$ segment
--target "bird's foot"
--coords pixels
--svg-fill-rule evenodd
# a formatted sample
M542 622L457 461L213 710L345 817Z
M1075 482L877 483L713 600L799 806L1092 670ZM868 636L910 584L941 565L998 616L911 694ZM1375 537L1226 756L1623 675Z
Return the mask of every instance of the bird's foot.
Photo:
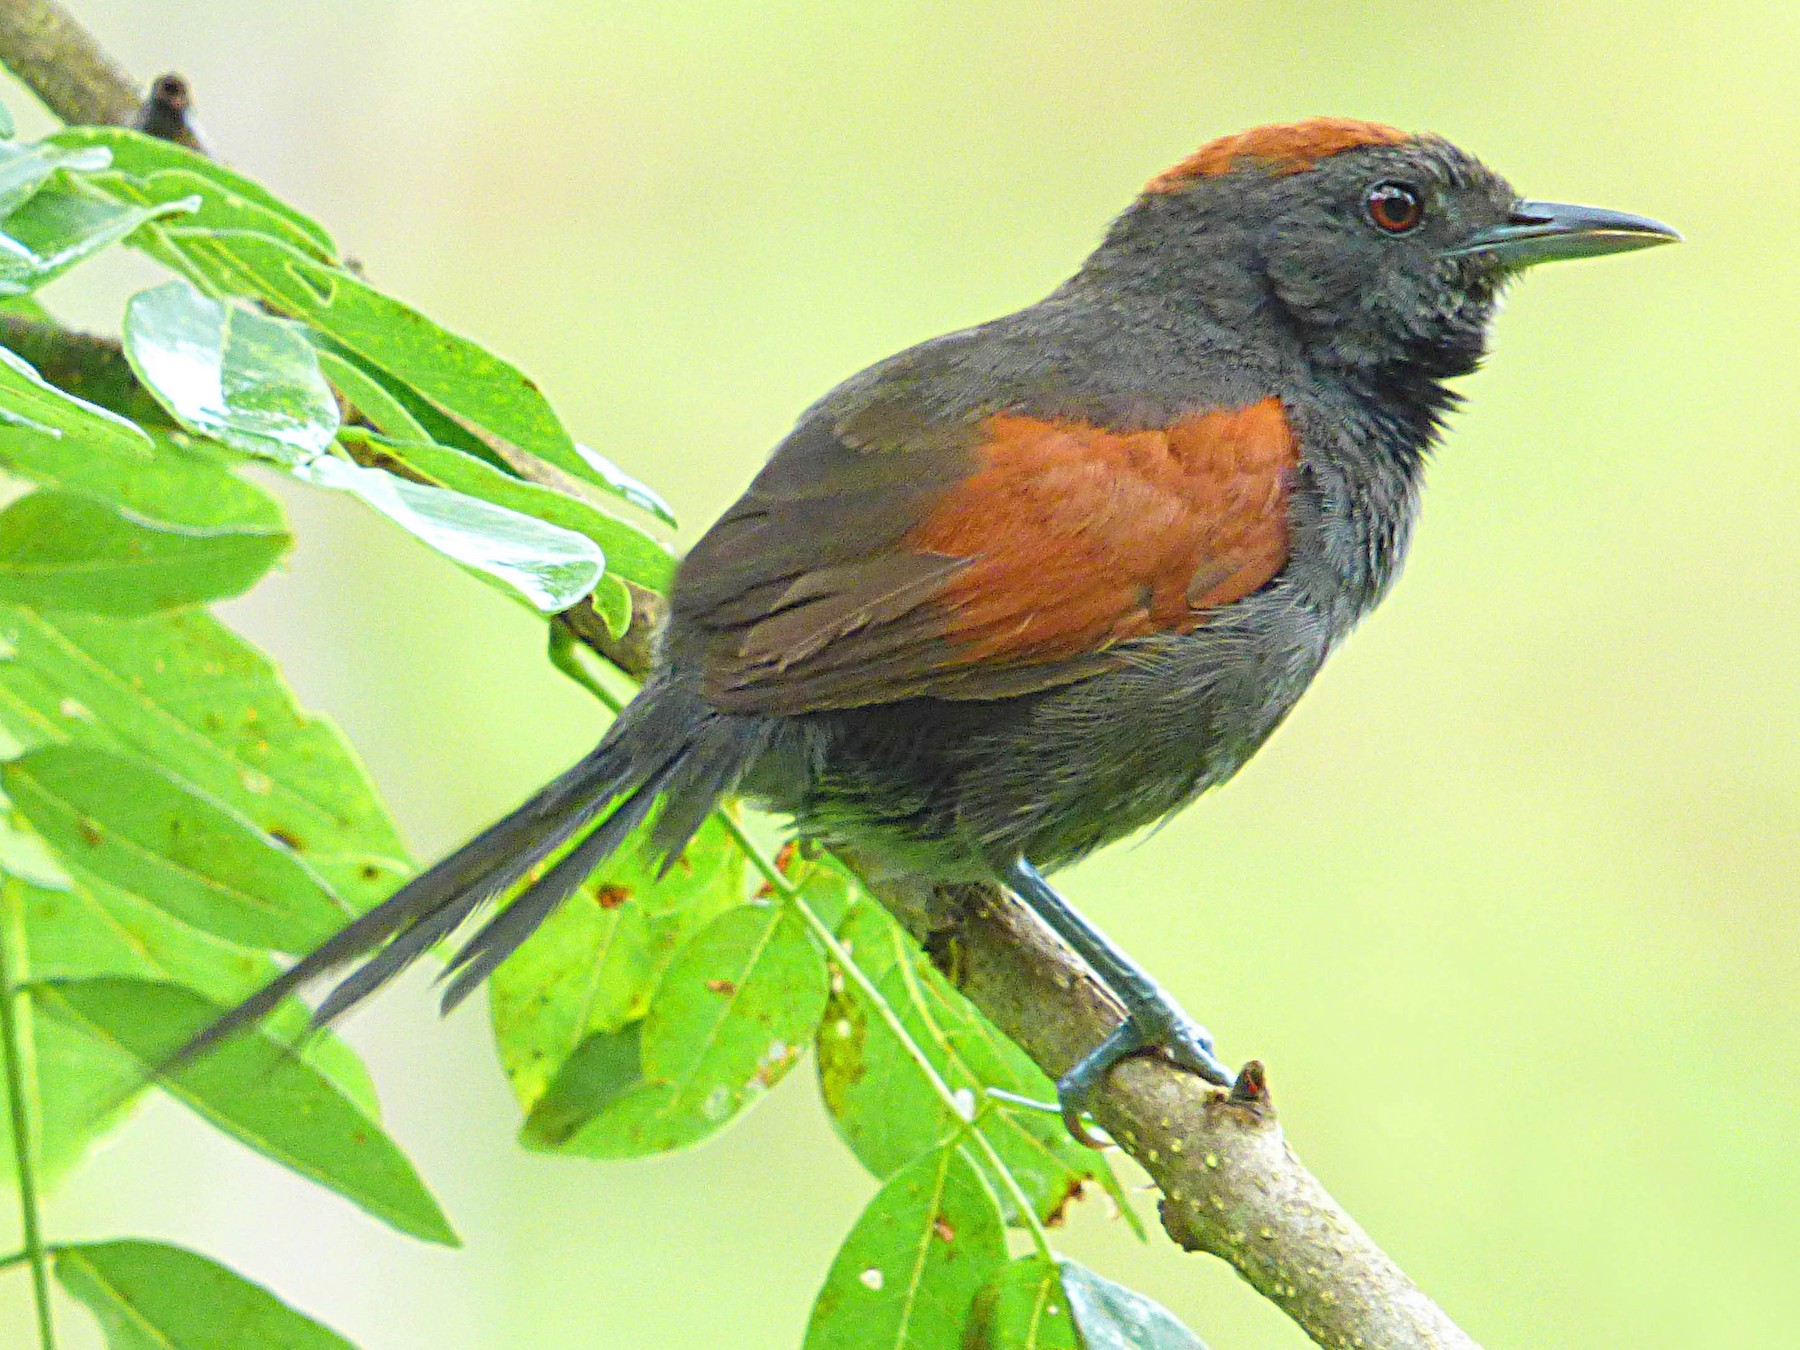
M1091 1147L1103 1146L1082 1121L1091 1095L1116 1063L1147 1050L1161 1050L1172 1062L1214 1084L1229 1087L1236 1077L1217 1057L1212 1036L1159 989L1148 996L1130 1000L1125 1020L1060 1079L1056 1085L1060 1113L1073 1138Z

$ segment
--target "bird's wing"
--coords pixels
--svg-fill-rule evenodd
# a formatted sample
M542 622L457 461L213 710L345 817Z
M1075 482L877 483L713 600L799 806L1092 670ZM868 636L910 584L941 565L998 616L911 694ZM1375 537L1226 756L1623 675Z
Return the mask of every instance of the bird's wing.
M804 424L684 563L675 598L677 618L702 633L705 693L716 705L731 711L794 714L928 696L953 699L998 699L1079 679L1117 662L1116 644L1152 633L1190 630L1276 576L1288 557L1287 489L1298 452L1281 402L1271 397L1242 407L1202 411L1151 429L1116 431L1080 420L999 413L954 432L919 430L895 448L856 449L839 425Z

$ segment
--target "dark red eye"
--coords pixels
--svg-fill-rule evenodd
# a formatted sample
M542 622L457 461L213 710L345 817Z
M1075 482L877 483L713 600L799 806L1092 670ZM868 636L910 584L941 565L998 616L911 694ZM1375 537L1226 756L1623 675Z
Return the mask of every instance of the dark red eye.
M1370 189L1366 199L1366 206L1370 220L1380 229L1391 234L1404 234L1416 228L1422 222L1424 207L1420 195L1415 189L1402 183L1384 182Z

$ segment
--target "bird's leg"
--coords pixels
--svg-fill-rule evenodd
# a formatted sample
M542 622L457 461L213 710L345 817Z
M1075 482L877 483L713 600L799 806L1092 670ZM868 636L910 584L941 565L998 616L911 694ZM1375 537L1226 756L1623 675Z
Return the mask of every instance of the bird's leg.
M1093 1090L1115 1063L1142 1050L1161 1047L1175 1063L1216 1084L1229 1086L1235 1075L1215 1056L1211 1034L1193 1020L1140 967L1062 897L1027 859L1019 858L1006 872L1004 881L1020 900L1082 959L1125 1007L1126 1019L1061 1078L1056 1085L1059 1108L1072 1135L1086 1144L1094 1142L1079 1119Z

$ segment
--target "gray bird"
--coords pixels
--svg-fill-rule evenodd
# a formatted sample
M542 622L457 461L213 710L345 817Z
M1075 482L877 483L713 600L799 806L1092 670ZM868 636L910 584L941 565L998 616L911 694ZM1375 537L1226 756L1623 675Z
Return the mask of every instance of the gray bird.
M1113 1062L1153 1046L1213 1083L1231 1081L1207 1033L1050 887L1043 875L1176 810L1237 771L1283 720L1334 648L1391 587L1407 549L1426 457L1457 397L1445 383L1477 366L1502 286L1533 263L1642 248L1678 238L1667 225L1619 212L1520 200L1504 180L1446 141L1364 122L1320 118L1215 140L1152 181L1073 277L1034 306L906 350L850 378L808 409L746 491L681 563L654 673L593 751L529 800L342 931L196 1039L190 1055L259 1017L302 983L363 958L318 1008L320 1023L340 1015L572 842L455 954L443 1006L462 1000L639 827L672 860L727 793L790 816L804 836L849 846L877 866L940 882L987 881L1007 887L1082 957L1123 1002L1126 1019L1057 1084L1063 1115L1079 1138L1083 1105Z

